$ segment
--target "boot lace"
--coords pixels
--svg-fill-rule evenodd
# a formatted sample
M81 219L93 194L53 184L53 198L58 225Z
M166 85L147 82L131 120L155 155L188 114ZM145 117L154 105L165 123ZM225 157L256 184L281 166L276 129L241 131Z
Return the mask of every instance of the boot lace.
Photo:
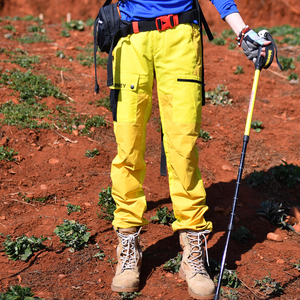
M203 256L202 251L202 239L204 239L205 245L206 256L206 260L209 267L206 235L205 237L205 235L210 233L209 229L204 231L187 231L187 236L191 247L190 249L190 253L188 258L188 262L193 268L193 273L194 275L199 274L203 275L208 276L207 271L206 271L202 257Z
M125 234L127 235L118 232L118 234L121 239L122 246L122 250L120 254L120 258L122 263L121 271L123 271L127 269L135 269L137 265L137 253L138 249L135 246L135 241L139 234L140 230L139 231L133 234Z

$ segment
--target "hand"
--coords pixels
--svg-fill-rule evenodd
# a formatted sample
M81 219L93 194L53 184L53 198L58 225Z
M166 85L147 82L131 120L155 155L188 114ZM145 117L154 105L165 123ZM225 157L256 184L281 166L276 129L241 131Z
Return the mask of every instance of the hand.
M245 34L242 40L241 47L243 48L244 52L248 59L253 61L255 63L257 59L258 55L258 51L259 47L266 46L267 45L271 43L271 41L266 40L264 37L260 36L254 31L250 28ZM265 56L265 48L263 47L261 53L262 56Z

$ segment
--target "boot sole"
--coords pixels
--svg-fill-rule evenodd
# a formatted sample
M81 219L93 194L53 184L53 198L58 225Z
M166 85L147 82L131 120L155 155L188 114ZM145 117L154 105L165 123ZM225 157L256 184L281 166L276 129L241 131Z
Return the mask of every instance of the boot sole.
M206 296L202 296L194 293L190 288L188 288L188 292L191 297L195 299L204 300L213 300L215 295L215 294L210 295ZM180 267L179 272L179 277L184 280L186 281L186 276Z
M117 292L137 292L139 291L139 287L117 287L112 284L111 285L111 290Z

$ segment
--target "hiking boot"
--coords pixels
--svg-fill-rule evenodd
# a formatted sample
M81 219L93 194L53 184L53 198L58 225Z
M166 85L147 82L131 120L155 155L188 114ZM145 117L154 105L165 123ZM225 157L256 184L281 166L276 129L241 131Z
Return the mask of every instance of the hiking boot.
M208 274L205 268L204 261L204 255L203 250L202 239L204 239L206 251L207 253L206 240L205 234L209 234L208 230L203 231L181 230L179 232L180 244L183 250L183 255L181 265L179 272L179 276L187 282L189 294L194 298L203 300L214 299L215 291L215 285ZM208 263L208 257L206 252L207 263Z
M116 268L116 272L111 285L111 290L118 292L135 292L139 290L140 275L140 271L142 260L142 251L139 244L138 240L138 236L140 232L141 228L134 227L132 228L123 229L115 230L118 236L119 244L117 248L117 255L118 263Z

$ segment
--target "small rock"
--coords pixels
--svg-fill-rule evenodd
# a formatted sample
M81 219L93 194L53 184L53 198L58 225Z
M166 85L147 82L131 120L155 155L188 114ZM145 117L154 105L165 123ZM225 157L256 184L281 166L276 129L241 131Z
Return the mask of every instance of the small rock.
M282 259L279 259L275 262L278 264L284 264L286 262Z
M41 186L40 184L40 189L45 190L47 190L47 185L43 184Z
M278 242L282 242L283 240L279 235L271 232L267 234L267 239L270 240Z
M85 202L84 205L88 207L92 206L91 205L91 203Z
M221 168L225 171L231 171L232 170L231 167L230 167L227 165L222 165L222 167Z
M6 33L8 34L4 34L4 37L8 39L10 39L14 36L13 35L12 33Z
M66 177L71 177L72 175L72 173L68 173L67 172Z
M55 158L52 158L51 160L50 158L48 162L51 164L55 164L59 162L59 160Z
M168 278L173 278L174 276L174 274L170 273L168 273L164 276Z
M8 140L6 136L4 137L0 140L0 146L5 146L6 145Z
M78 134L78 130L73 130L72 132L74 136L78 136L79 132Z
M79 125L78 128L78 130L81 130L85 128L85 125Z

